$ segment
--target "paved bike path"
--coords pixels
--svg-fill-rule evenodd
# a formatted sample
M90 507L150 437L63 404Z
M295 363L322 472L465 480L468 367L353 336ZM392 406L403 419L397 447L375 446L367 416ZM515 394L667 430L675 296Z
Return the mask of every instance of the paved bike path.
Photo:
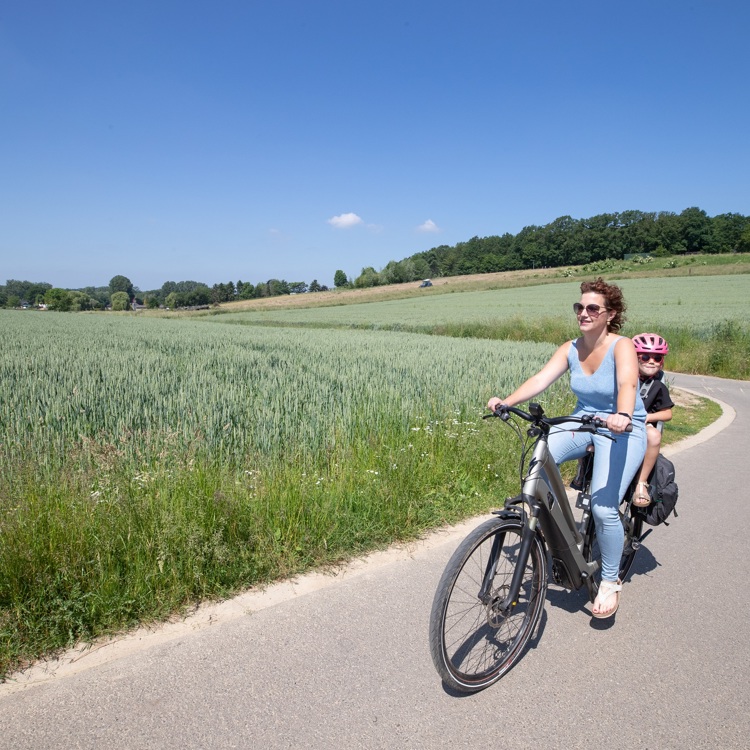
M284 596L270 607L240 596L237 611L217 610L216 625L199 622L162 638L145 636L96 665L96 654L82 657L97 666L25 688L0 685L0 748L401 748L500 746L504 748L587 748L600 743L607 748L747 748L750 735L750 613L742 583L748 579L747 531L750 521L746 496L750 481L750 383L678 375L673 384L720 399L737 411L734 420L707 442L697 442L673 455L680 489L679 516L668 528L655 528L639 554L613 624L591 622L585 595L551 586L539 637L515 669L496 685L472 697L447 694L432 667L427 645L427 627L432 597L443 567L459 540L476 521L396 553L374 557L380 564L355 566L355 572L328 579L325 586L307 595Z

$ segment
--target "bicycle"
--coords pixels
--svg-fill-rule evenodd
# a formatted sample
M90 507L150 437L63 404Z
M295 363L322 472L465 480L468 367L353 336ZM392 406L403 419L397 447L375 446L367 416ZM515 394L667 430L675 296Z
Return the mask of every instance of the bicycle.
M521 494L506 500L504 508L493 512L495 517L481 524L464 539L448 562L436 590L430 616L429 640L432 659L445 685L461 692L476 692L498 681L520 660L542 615L548 583L548 556L554 582L572 591L585 585L593 603L599 587L599 553L589 495L593 453L587 453L583 489L579 492L576 507L583 511L581 522L576 522L559 470L548 449L549 430L562 423L580 423L579 431L609 435L605 422L592 415L547 418L539 404L531 403L528 412L504 405L488 417L497 416L513 426L523 444L520 461ZM626 536L618 576L623 581L629 572L642 539L643 514L628 501L622 501L620 514ZM531 423L527 433L534 442L525 444L520 426L511 419L511 414ZM525 458L532 451L524 477Z

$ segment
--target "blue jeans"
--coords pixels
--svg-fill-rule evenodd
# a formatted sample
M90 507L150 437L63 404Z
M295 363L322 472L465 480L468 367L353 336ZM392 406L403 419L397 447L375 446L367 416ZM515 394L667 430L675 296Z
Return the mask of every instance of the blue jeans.
M553 429L549 437L549 446L552 457L558 465L567 461L583 457L589 445L595 445L594 464L591 485L591 508L602 558L602 580L617 581L624 542L624 533L619 514L619 506L630 483L643 461L646 448L645 422L635 420L632 433L622 433L615 436L615 442L603 436L570 431L579 425L571 422L568 430L565 423Z

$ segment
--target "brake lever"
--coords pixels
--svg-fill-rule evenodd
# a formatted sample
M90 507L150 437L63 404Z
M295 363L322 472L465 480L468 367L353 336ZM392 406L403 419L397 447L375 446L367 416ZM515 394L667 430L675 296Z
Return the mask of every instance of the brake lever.
M509 420L511 415L509 411L505 409L497 409L490 414L484 415L481 419L487 419L495 417L499 418L506 422Z

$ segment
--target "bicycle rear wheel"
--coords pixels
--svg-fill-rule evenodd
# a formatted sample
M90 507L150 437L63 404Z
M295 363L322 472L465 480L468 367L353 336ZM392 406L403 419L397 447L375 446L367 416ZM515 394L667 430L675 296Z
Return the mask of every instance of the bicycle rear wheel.
M619 513L624 530L624 538L623 551L620 562L618 578L622 583L627 576L633 564L637 551L637 543L642 534L643 519L639 514L631 514L627 505L626 513ZM601 562L601 554L597 538L593 516L589 516L584 537L583 555L588 563L594 560Z
M431 655L436 668L445 684L461 692L476 692L499 680L520 658L542 614L547 586L547 559L545 547L538 534L534 539L524 573L519 597L509 613L502 614L497 607L506 596L517 563L523 525L520 519L497 519L487 521L469 534L453 554L438 584L431 611L429 635ZM482 600L479 593L484 589L486 593Z

